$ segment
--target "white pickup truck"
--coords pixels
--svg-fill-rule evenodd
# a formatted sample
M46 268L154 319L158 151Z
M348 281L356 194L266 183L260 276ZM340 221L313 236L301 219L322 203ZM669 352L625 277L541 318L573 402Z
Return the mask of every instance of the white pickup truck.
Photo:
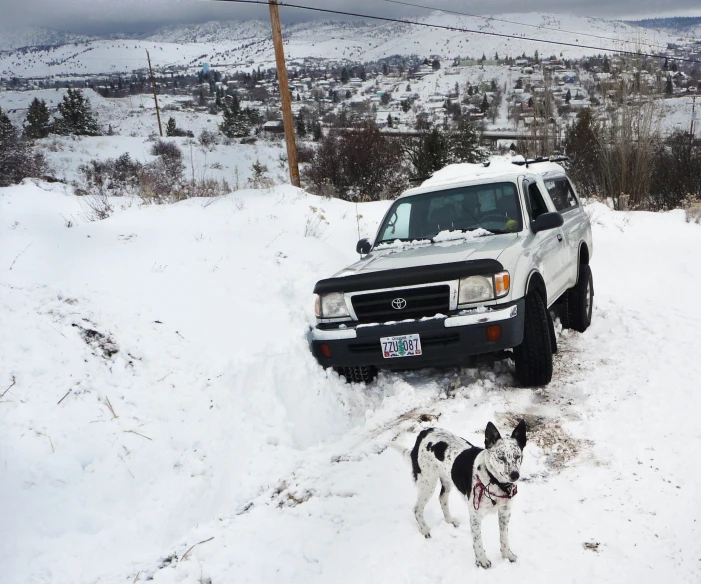
M315 286L317 323L311 332L311 350L322 367L333 367L350 381L371 381L379 369L404 369L458 365L469 362L471 356L491 353L514 359L516 379L524 386L548 385L552 376L552 355L558 349L550 310L557 303L563 326L584 332L591 322L594 289L589 263L593 252L590 220L563 168L548 159L525 160L520 157L512 161L498 159L490 163L450 165L435 174L419 187L406 191L390 206L373 241L362 239L356 247L362 259Z

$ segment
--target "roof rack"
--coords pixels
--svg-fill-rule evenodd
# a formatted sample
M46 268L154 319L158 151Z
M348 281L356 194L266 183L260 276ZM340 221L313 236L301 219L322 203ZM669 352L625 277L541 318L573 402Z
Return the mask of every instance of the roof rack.
M565 156L554 156L550 157L539 157L532 159L528 159L521 161L512 161L512 164L520 166L524 166L525 165L527 169L531 163L532 164L546 162L551 162L556 163L558 162L569 161L569 157Z

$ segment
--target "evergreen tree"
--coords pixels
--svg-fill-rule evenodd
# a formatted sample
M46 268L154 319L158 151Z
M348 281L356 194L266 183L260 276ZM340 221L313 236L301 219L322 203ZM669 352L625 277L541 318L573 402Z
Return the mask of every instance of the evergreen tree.
M307 131L306 130L306 126L303 119L302 115L298 115L296 122L296 133L299 138L306 136Z
M479 136L470 123L462 118L458 125L457 131L451 136L450 143L450 158L452 163L476 163L484 159L484 153L479 146Z
M63 100L58 106L58 110L61 117L54 122L54 131L59 134L66 135L72 134L77 135L96 136L101 134L100 129L95 116L90 106L89 100L85 98L80 90L75 90L69 88L63 98Z
M226 136L232 138L247 137L250 133L251 128L249 116L244 112L241 111L238 99L234 95L234 99L228 100L224 102L222 114L223 114L223 121L219 126L220 131Z
M387 121L387 127L392 128L393 128L393 120L391 114L388 114Z
M50 132L51 120L51 116L45 101L35 98L32 102L29 108L24 129L25 136L30 139L37 139L46 137Z
M611 68L610 66L610 62L607 56L608 55L605 55L603 61L602 69L604 73L610 73Z
M176 135L177 129L176 122L172 116L168 120L166 127L166 136L168 137L172 137Z
M320 122L319 123L318 121L314 123L313 128L313 137L314 141L318 141L322 139L323 138L323 134L322 129Z
M668 59L666 56L665 59L663 66L663 70L666 71L670 70L669 69L669 66Z
M486 113L489 108L489 102L486 94L485 92L483 99L480 109L482 113Z
M670 95L672 95L674 91L674 88L671 76L668 76L666 81L665 90L665 94Z
M538 50L535 50L534 56L534 60L536 64L539 63L539 54Z
M569 88L565 96L565 103L568 104L570 103L571 99L571 92Z
M18 183L24 178L41 176L45 169L44 161L41 155L33 154L21 138L19 132L13 125L8 117L0 107L0 187Z

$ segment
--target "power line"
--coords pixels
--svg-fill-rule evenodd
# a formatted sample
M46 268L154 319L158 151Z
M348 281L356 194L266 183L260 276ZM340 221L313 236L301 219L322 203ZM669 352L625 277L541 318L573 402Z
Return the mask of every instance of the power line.
M398 0L380 0L385 2L395 4L435 11L470 17L483 19L489 21L501 22L526 27L535 28L539 30L548 30L589 37L596 38L613 42L625 43L630 42L623 39L618 39L606 36L551 27L543 25L536 25L518 22L497 18L490 16L479 15L441 8L432 7ZM641 43L650 47L664 49L668 47L651 43Z
M552 45L571 47L583 49L589 49L594 51L615 53L637 57L646 57L658 59L665 57L649 53L638 52L587 45L519 36L502 33L483 31L445 25L432 24L423 22L371 15L288 3L280 2L279 6L329 14L389 22L408 25L420 26L444 30L490 36L494 37L520 40ZM269 6L268 2L260 0L210 0L212 1ZM692 63L701 65L701 61L683 57L672 57L675 61Z

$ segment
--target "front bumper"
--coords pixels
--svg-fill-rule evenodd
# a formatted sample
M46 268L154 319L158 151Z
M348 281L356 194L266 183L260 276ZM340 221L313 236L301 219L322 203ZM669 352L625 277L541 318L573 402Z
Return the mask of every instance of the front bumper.
M389 324L361 325L355 327L327 329L316 327L311 331L311 345L313 354L323 367L375 366L386 369L404 369L456 365L467 362L470 356L492 353L518 346L523 339L525 300L521 299L515 302L483 311L462 311L457 315ZM406 334L420 334L422 355L409 357L385 359L381 349L380 338ZM487 341L487 328L492 325L500 325L501 335L497 341ZM321 345L327 345L326 351L330 351L330 357L323 355Z

